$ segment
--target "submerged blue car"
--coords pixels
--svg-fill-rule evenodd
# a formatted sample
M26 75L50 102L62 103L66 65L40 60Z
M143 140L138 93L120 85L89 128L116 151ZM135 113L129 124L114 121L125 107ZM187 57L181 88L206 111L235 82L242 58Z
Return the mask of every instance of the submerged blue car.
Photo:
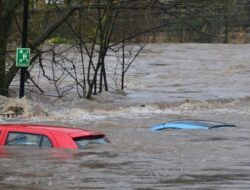
M204 129L206 130L215 128L228 127L237 127L236 125L213 121L201 120L176 120L178 121L173 121L156 125L153 126L149 129L152 131L158 131L168 129L183 129L187 130L196 129Z

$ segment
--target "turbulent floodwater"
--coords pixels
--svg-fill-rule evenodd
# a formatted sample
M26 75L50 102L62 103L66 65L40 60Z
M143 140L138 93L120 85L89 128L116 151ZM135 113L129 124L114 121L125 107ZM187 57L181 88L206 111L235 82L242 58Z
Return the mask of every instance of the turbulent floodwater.
M125 95L112 92L95 97L93 101L78 99L73 96L68 96L62 99L55 99L34 94L28 94L26 100L0 99L2 109L10 102L17 101L25 107L26 113L24 118L16 119L2 119L2 122L35 122L67 125L95 130L103 132L109 137L112 143L104 146L97 146L82 150L75 151L69 150L13 148L0 148L1 157L0 162L0 189L115 189L124 190L130 189L143 190L174 189L227 190L250 189L250 129L249 125L250 113L250 63L250 45L218 45L196 44L147 45L145 51L131 68L127 76ZM172 130L152 133L148 130L151 125L176 119L203 119L219 121L235 124L238 128L229 128L209 130L181 131ZM47 112L48 116L30 113L34 112L38 113L40 109L32 109L32 107L39 107Z

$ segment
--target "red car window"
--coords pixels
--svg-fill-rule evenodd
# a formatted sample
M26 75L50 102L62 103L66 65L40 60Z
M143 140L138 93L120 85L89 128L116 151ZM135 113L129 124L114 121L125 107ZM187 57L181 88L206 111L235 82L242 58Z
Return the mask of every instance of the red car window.
M7 139L5 144L8 145L20 145L31 146L48 147L52 147L52 145L50 141L47 136L42 135L26 133L16 132L9 132L8 135Z
M91 144L107 144L111 142L105 137L103 136L105 135L94 135L92 136L83 137L73 138L73 139L77 145L78 147L78 148L82 149L85 148Z

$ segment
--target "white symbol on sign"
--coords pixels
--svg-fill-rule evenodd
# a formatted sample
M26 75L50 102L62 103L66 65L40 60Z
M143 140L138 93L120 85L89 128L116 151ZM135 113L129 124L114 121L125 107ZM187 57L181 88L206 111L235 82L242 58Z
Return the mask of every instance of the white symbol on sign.
M27 60L27 54L23 54L22 58L23 56L23 60Z

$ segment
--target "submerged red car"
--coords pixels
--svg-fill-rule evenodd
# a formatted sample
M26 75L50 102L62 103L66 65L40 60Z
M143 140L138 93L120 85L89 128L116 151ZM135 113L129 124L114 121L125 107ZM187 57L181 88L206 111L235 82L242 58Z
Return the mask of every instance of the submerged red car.
M76 128L65 127L57 126L46 125L34 124L0 124L0 145L9 146L17 146L21 145L22 146L49 147L58 148L73 149L84 148L90 144L106 144L110 142L104 134L87 130Z

